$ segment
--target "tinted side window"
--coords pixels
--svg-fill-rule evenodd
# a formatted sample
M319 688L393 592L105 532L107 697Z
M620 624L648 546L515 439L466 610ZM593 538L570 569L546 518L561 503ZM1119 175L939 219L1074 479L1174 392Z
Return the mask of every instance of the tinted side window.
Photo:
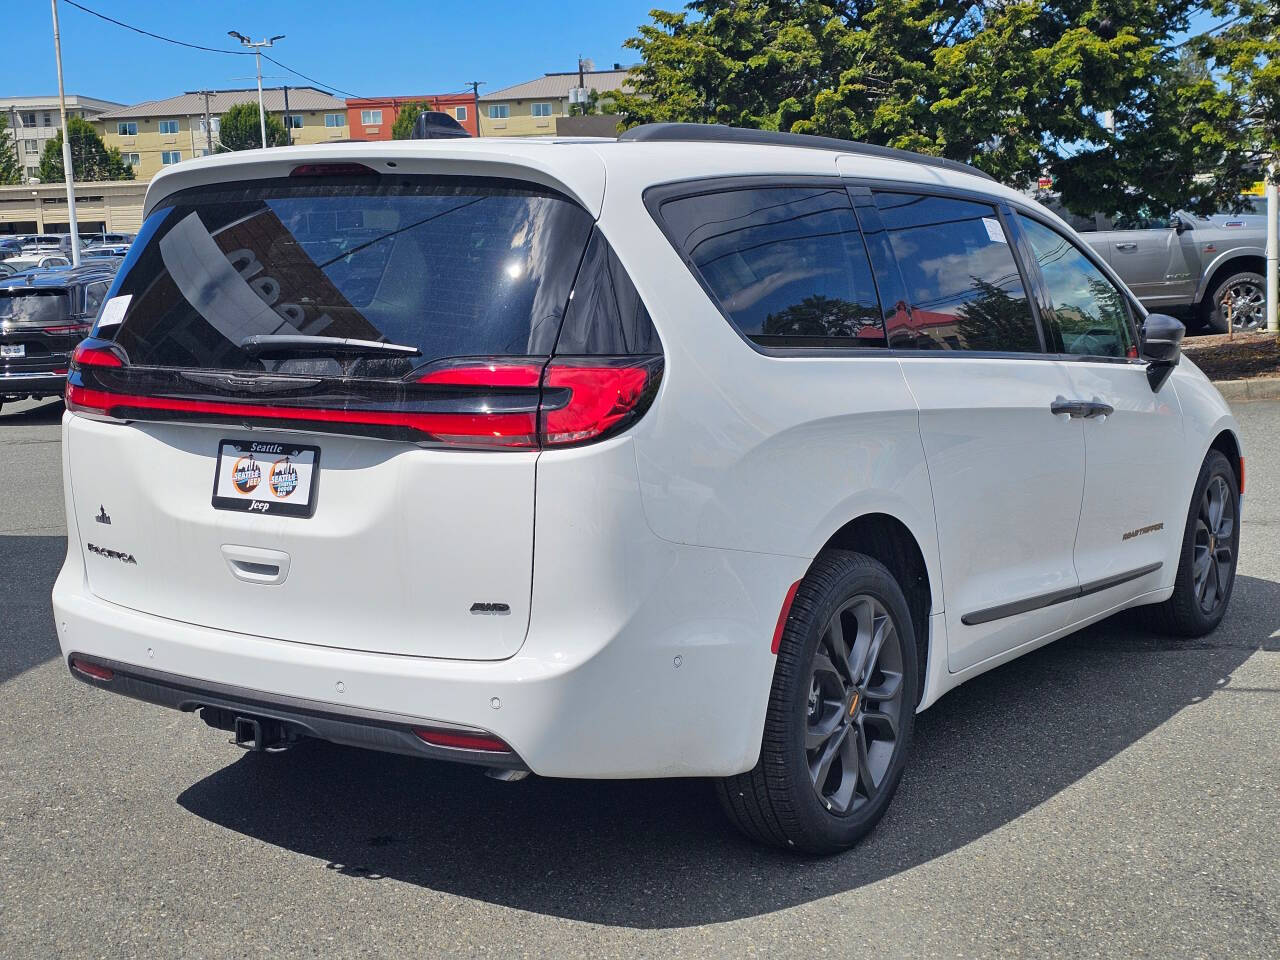
M1007 352L1040 352L1042 348L1030 306L1012 251L993 206L954 198L901 193L878 193L875 198L908 292L911 313L899 313L888 329L891 347Z
M631 355L662 354L661 345L646 308L627 273L611 247L597 229L593 231L574 286L564 323L555 350L560 355Z
M101 282L88 285L85 291L85 305L83 313L88 316L95 316L101 304L103 298L109 286L108 282Z
M863 347L884 345L884 332L874 282L864 243L845 190L831 187L763 187L732 190L666 201L660 215L675 241L695 265L711 291L742 334L765 346Z
M1081 355L1115 357L1129 356L1133 342L1123 295L1089 259L1066 237L1038 221L1019 215L1021 226L1029 241L1045 282L1066 353Z

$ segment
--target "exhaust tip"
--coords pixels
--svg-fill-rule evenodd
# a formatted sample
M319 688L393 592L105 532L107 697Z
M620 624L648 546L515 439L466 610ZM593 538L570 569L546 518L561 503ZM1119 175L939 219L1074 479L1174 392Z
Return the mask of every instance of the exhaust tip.
M526 770L490 767L485 769L485 775L490 778L503 782L511 783L518 782L529 776L530 771Z

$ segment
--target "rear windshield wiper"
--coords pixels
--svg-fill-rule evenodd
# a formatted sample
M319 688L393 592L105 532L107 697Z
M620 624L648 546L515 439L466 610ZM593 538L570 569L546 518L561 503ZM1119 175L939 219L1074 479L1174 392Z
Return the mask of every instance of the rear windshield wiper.
M387 353L405 357L421 356L421 351L417 347L379 341L295 334L291 335L254 335L243 338L238 345L251 357L280 353L330 356L347 355L351 356L374 355Z

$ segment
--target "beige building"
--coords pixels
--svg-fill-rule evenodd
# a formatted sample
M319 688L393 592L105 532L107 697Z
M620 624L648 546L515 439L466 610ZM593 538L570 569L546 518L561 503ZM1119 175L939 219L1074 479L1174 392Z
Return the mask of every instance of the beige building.
M140 227L146 184L138 181L80 183L76 185L76 207L79 232L83 235L102 232L136 233ZM69 222L65 184L56 183L0 187L0 236L33 233L66 233Z
M118 148L140 181L148 181L166 166L218 150L219 117L237 103L257 103L257 88L189 92L169 99L149 101L108 111L92 119L107 146ZM348 138L346 102L312 86L263 89L264 110L282 120L295 144L313 144ZM206 109L210 118L211 131L205 128ZM288 101L287 114L285 108L286 90Z
M480 132L482 136L533 136L557 134L557 119L570 116L571 91L579 86L579 72L547 73L543 77L480 96ZM602 94L614 90L629 90L627 71L616 64L614 70L586 71L581 74L583 88Z
M52 139L62 128L58 96L43 96L0 98L0 111L5 117L16 148L17 155L27 180L37 179L40 159L48 140ZM103 113L120 108L122 104L68 93L66 97L68 116L79 116L91 121Z

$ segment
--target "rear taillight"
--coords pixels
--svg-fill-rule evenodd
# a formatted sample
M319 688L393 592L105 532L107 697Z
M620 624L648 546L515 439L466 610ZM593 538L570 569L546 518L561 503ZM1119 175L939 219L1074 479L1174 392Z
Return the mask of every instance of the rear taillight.
M111 348L100 341L96 343L84 342L77 346L72 357L72 363L80 366L107 367L122 368L124 364L120 357Z
M652 398L662 366L659 358L621 358L610 361L591 358L579 360L554 360L548 365L543 378L544 396L541 414L541 439L545 446L560 446L598 439L623 429L645 411ZM568 390L568 396L561 406L552 406L554 394Z
M466 750L496 753L511 753L511 748L503 741L494 735L480 731L475 732L433 728L413 729L413 734L426 743L435 746Z
M377 176L377 171L361 163L311 163L295 166L290 173L290 177L340 177L363 176Z
M448 361L414 373L404 381L356 381L355 393L335 405L329 390L323 404L303 396L245 402L239 394L191 393L191 380L158 388L133 388L155 372L129 370L107 341L89 339L76 348L66 391L67 408L73 411L114 419L228 421L370 435L475 449L509 450L567 446L605 438L626 428L646 411L656 391L662 369L661 357L522 359L485 358Z

